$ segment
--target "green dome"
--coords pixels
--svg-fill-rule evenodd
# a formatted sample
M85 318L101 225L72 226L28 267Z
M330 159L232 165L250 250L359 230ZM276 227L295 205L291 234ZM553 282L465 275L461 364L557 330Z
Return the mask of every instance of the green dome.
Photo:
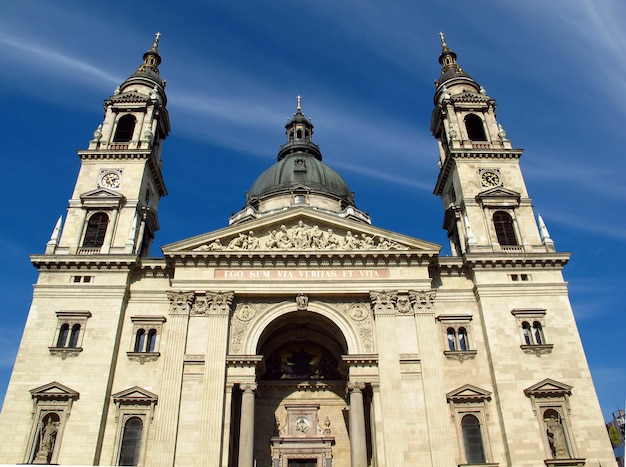
M339 174L313 155L301 152L296 152L283 157L259 176L248 192L248 201L265 198L269 195L278 194L282 192L288 192L296 186L306 186L313 192L331 195L331 197L341 198L346 204L353 204L351 191Z

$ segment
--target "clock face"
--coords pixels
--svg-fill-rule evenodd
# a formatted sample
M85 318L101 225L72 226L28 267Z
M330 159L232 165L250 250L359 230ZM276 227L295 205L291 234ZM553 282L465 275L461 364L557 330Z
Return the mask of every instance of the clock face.
M483 186L488 187L492 187L499 186L501 183L500 176L496 172L490 171L485 171L481 173L481 182Z
M106 172L101 176L99 184L101 187L110 188L119 188L121 180L120 174L117 172Z

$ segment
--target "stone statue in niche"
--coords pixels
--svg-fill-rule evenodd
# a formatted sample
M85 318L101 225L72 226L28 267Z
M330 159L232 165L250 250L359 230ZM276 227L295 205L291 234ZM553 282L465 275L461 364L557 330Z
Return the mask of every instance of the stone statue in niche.
M569 458L569 453L567 447L564 430L560 419L558 415L552 411L544 413L544 420L546 427L546 432L551 453L554 458Z
M34 464L49 464L53 453L60 422L58 415L54 413L52 413L45 416L42 420L42 425L39 434L38 450L33 461Z
M335 249L358 250L399 250L407 247L382 236L375 237L362 233L354 233L348 230L343 237L337 236L330 227L325 233L318 225L310 226L299 220L297 224L290 228L283 224L280 228L271 230L266 237L258 237L253 230L246 233L241 232L223 244L221 240L217 239L209 243L198 246L193 251L249 250L268 249L320 249L324 250Z

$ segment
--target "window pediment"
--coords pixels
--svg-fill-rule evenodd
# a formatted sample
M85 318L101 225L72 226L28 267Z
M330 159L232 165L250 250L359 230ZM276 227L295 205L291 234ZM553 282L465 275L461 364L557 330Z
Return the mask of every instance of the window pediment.
M446 394L448 402L462 403L471 402L482 402L491 400L491 392L469 384L466 384Z
M137 386L132 387L112 395L114 403L118 404L147 404L154 405L158 400L158 396L151 392Z
M547 378L540 382L535 384L524 390L524 393L528 396L532 396L536 398L555 397L562 397L571 395L572 386Z
M512 207L516 207L520 205L521 194L513 190L502 187L493 187L478 194L475 199L483 207L489 206L500 207L505 206Z
M57 400L66 401L71 399L74 400L79 400L79 393L66 386L55 381L30 390L31 395L33 399L42 400Z
M87 192L80 195L81 202L84 207L105 208L116 208L122 205L122 203L127 199L122 194L116 191L101 187Z

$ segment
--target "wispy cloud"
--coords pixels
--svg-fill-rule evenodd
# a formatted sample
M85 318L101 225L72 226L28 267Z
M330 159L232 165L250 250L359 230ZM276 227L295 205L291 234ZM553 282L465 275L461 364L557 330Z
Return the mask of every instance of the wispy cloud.
M605 224L594 220L586 216L576 216L552 209L549 213L549 222L562 225L583 232L591 233L600 237L609 238L620 241L626 241L626 230L622 224L618 223Z
M44 71L47 75L54 76L62 80L78 80L86 84L93 83L94 78L102 84L118 84L122 81L119 76L115 76L89 63L67 55L48 47L19 38L0 33L0 42L12 57L13 60L24 64L30 67Z

